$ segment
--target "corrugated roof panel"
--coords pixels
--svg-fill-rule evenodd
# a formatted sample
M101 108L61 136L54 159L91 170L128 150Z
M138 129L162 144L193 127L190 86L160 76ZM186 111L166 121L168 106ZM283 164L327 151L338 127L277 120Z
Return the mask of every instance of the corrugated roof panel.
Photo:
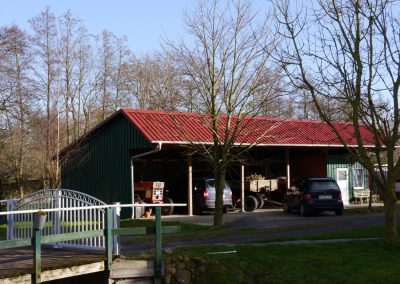
M303 120L257 117L251 118L245 117L239 122L238 133L234 143L241 144L288 145L323 145L330 146L342 145L334 132L327 123L320 121ZM153 142L158 141L173 143L213 143L213 135L211 126L212 122L209 116L192 113L169 112L146 110L138 110L124 109L122 111L126 116L142 133L148 140ZM341 136L348 145L356 146L357 144L354 135L354 129L352 125L348 123L335 123L335 125L340 132ZM362 135L366 146L374 146L373 133L365 126L360 126ZM225 135L224 132L228 117L224 114L217 118L220 125L219 132L220 141L223 141ZM238 124L238 117L235 116L231 118L231 130Z

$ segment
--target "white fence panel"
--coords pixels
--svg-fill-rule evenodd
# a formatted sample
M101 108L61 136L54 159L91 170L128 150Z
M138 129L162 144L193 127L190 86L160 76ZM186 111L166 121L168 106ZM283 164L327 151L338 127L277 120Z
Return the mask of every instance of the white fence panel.
M89 207L87 209L83 209L67 211L58 211L48 212L45 226L42 231L42 235L49 235L97 230L105 228L105 212L104 208L89 208L91 206L108 205L98 199L80 192L66 189L50 189L36 192L18 200L10 200L7 205L7 211L16 211L38 209L74 208L77 207ZM7 239L28 238L32 236L32 227L33 213L9 214L6 222L8 222ZM86 239L70 241L54 244L60 247L68 247L88 249L104 249L105 245L104 237L97 237Z

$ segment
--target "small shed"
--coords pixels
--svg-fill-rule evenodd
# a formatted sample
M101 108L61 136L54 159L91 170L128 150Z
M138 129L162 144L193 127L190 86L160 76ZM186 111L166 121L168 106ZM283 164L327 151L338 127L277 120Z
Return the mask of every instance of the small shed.
M191 203L191 191L193 175L210 170L203 160L190 151L192 143L208 145L212 143L212 132L208 126L209 120L205 116L193 113L169 112L146 110L121 109L61 152L62 162L61 180L62 187L81 191L98 198L108 203L116 202L127 203L132 202L132 162L135 170L133 179L138 180L153 180L164 181L167 188L182 199L178 201ZM328 125L321 121L256 117L246 120L246 127L235 140L237 147L255 144L249 153L249 163L235 165L239 170L233 172L240 173L240 167L244 167L247 175L258 169L276 176L286 176L287 187L294 178L310 176L330 176L336 179L343 188L345 203L351 201L353 188L368 187L368 174L362 166L349 158L344 148ZM352 124L340 123L341 135L350 147L357 147ZM371 132L365 127L361 127L366 147L374 147ZM190 205L188 213L193 213ZM220 121L224 121L225 117L221 116ZM234 117L233 123L237 123ZM257 161L253 165L251 161Z

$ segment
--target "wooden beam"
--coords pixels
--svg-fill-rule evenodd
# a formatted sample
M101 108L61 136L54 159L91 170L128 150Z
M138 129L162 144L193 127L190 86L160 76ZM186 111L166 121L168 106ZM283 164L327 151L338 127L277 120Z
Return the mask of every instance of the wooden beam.
M16 239L12 240L0 241L0 250L3 249L15 248L20 247L30 246L32 242L31 238L25 238L23 239Z
M148 232L147 231L146 227L128 227L126 228L116 228L112 229L112 234L115 235L125 236L128 235L144 235Z
M42 282L41 275L41 230L37 229L33 229L32 247L33 251L33 266L34 270L32 276L32 282L33 284L40 283Z
M291 185L291 184L290 180L291 181L290 164L290 159L289 148L286 148L285 154L286 158L286 171L287 185L287 189L289 189Z
M193 179L192 170L192 154L190 151L187 156L188 156L188 214L189 216L193 216L193 190L192 177Z
M119 259L114 261L110 274L110 279L124 279L135 278L154 277L154 261L144 260L135 260Z
M56 280L66 278L87 274L89 274L97 272L104 271L104 262L102 261L88 264L80 265L58 269L42 271L41 278L42 282ZM30 284L31 282L31 273L22 275L0 279L0 283L12 283L19 284L23 283Z
M156 223L155 228L156 232L155 245L156 249L155 254L155 279L156 281L161 283L162 282L157 280L161 280L162 274L162 234L161 227L162 229L161 218L161 209L160 207L156 207L156 214L155 219Z
M244 206L245 198L245 179L244 174L245 176L244 170L244 166L242 163L241 168L241 199L241 207L240 211L243 212L245 212Z
M113 215L112 208L106 208L105 220L105 224L106 228L104 229L105 243L105 259L106 257L105 264L105 270L109 273L110 270L112 266L112 256L113 242L112 227Z
M82 239L91 238L101 236L103 236L104 232L103 230L93 230L91 231L75 232L71 233L67 233L55 235L42 236L42 240L41 243L44 244L60 242L67 241Z

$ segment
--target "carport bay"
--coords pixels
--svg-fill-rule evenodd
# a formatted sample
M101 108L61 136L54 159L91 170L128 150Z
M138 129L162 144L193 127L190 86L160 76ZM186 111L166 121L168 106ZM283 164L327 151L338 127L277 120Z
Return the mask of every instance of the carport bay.
M268 179L275 179L280 178L284 184L279 184L280 190L286 190L288 185L288 181L292 181L297 178L306 177L320 177L327 176L329 171L335 173L330 169L336 166L338 167L344 163L349 164L345 154L342 149L337 149L329 151L325 148L295 147L297 148L283 147L267 147L253 147L241 160L243 163L238 162L231 165L228 171L226 178L232 189L234 203L241 195L241 180L252 175L260 175ZM143 157L136 161L135 172L135 180L144 180L161 181L165 182L165 187L167 194L174 202L179 203L179 202L190 203L188 199L189 193L194 191L200 179L212 176L212 169L205 159L199 154L193 154L189 148L182 146L170 146L164 145L163 150L150 156ZM176 208L173 212L191 215L188 209L184 208ZM342 159L342 163L337 165L327 162L333 160L338 161ZM274 201L279 201L279 192L277 196L273 196ZM235 208L241 208L239 202ZM192 182L188 182L191 178Z

